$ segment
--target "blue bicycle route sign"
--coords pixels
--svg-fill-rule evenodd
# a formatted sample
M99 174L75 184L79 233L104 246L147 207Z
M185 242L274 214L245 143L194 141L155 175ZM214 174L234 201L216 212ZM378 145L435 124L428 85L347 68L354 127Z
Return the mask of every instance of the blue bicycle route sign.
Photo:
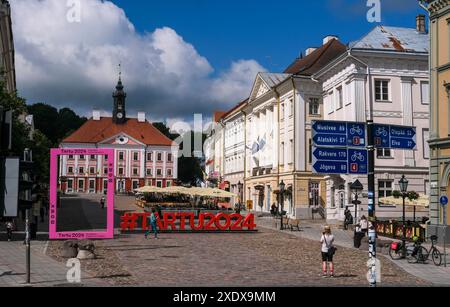
M313 172L319 174L368 174L368 155L367 150L355 149L339 148L313 147Z
M407 150L417 150L416 128L412 127L401 126L387 125L383 125L376 124L374 127L374 143L376 148L404 149Z
M329 121L313 121L312 126L312 137L313 141L316 146L335 147L366 147L366 127L365 123Z

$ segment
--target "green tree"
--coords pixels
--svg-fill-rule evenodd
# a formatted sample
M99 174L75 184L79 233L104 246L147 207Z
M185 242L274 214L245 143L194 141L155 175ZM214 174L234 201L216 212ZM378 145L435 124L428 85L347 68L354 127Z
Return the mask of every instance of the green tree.
M203 180L203 173L200 159L194 157L194 149L193 147L188 157L183 156L178 159L178 178L182 183L187 184L195 185L198 180ZM153 125L161 132L172 140L176 140L181 135L177 134L171 133L169 128L163 123L154 123ZM191 131L186 133L188 133L191 139L191 146L193 146L195 133ZM202 134L202 148L207 135ZM182 150L185 144L181 143L180 146L180 150Z

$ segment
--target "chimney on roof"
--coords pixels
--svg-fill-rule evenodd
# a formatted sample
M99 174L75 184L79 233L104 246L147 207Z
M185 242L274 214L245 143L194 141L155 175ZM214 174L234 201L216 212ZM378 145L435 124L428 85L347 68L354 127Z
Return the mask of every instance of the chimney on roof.
M146 122L146 113L144 112L138 112L138 121L139 123L143 123Z
M330 35L326 36L323 40L323 45L325 45L329 42L334 39L337 40L339 40L338 36L333 35Z
M306 56L307 56L314 52L317 48L313 48L315 47L311 48L308 48L306 51Z
M101 115L99 110L93 110L93 120L95 121L99 121L101 119Z
M417 32L422 33L426 33L426 28L425 15L423 14L418 14L416 18L416 28Z

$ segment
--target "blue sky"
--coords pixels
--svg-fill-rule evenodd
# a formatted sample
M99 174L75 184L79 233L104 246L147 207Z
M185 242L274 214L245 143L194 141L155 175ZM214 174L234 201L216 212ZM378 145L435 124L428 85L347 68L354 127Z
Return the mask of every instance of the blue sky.
M368 9L366 0L319 0L315 1L295 0L272 1L266 0L174 0L170 1L140 0L113 0L117 5L123 8L138 30L142 32L165 26L171 27L187 41L194 45L198 52L203 55L219 70L227 68L231 61L238 59L255 59L266 68L273 71L279 71L284 68L303 51L309 47L320 45L322 37L329 34L338 35L343 42L347 43L359 38L371 30L376 24L367 22L366 16ZM418 5L416 0L381 0L382 25L415 27L415 15L425 12Z
M95 107L110 117L112 106L112 92L118 80L118 64L122 63L123 80L128 96L127 113L135 116L138 111L146 111L150 120L162 121L192 120L194 113L199 113L208 119L215 110L228 110L249 95L257 73L263 71L281 72L309 47L319 47L325 35L337 35L345 43L359 39L378 24L367 22L367 0L330 0L314 1L292 0L275 1L261 0L174 0L170 1L142 0L78 0L79 7L74 10L80 21L73 22L67 17L73 8L67 6L67 0L11 0L16 57L16 74L19 94L29 103L44 102L59 107L71 107L81 114L89 116ZM381 24L414 28L416 15L423 12L416 0L381 0Z

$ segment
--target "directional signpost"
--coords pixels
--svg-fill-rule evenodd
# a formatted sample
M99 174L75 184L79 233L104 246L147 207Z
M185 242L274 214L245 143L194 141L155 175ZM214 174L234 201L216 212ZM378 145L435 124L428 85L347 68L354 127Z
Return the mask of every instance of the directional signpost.
M315 146L334 147L366 147L366 127L364 123L357 123L329 121L315 121L313 124L313 134L312 136Z
M364 149L366 145L366 127L364 123L358 123L326 121L317 121L313 123L313 140L314 144L313 155L313 168L315 173L326 174L367 174L368 166L368 157L367 150Z
M367 174L368 166L368 155L367 150L358 149L338 148L314 147L313 150L313 168L316 173L325 174Z
M412 127L399 126L389 125L374 125L374 129L375 147L380 148L398 149L411 150L417 150L416 128Z

